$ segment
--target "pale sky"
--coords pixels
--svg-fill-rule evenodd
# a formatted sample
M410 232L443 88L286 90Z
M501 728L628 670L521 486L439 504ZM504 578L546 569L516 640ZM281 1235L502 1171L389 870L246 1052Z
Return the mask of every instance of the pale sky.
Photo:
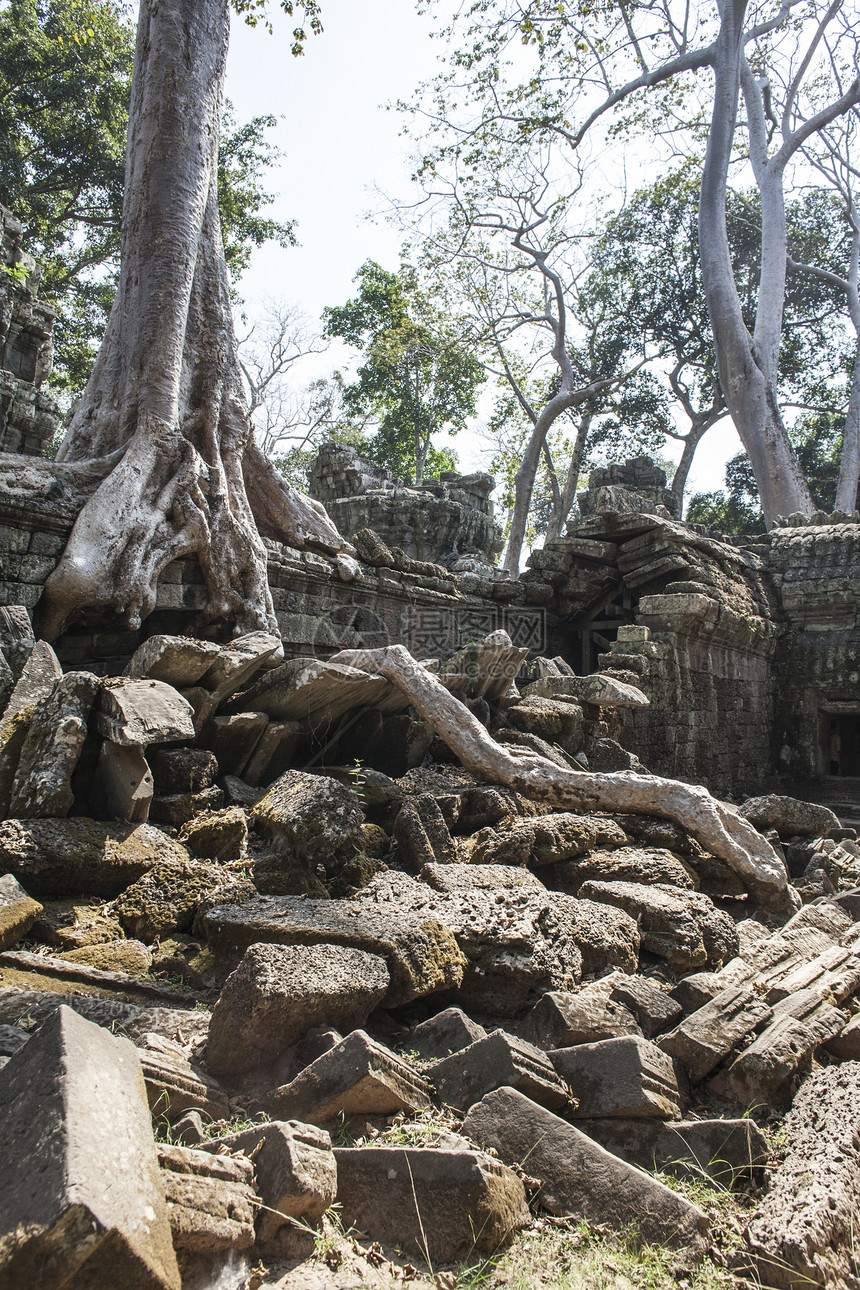
M269 136L285 154L278 169L268 172L265 185L279 196L269 211L275 219L296 219L299 246L287 251L272 245L257 251L240 287L251 315L266 297L288 298L315 319L326 305L341 304L354 293L352 278L363 261L370 257L392 271L398 267L401 235L382 221L365 217L381 203L373 188L402 199L409 195L410 142L400 137L402 118L384 105L409 98L419 82L433 75L442 42L429 38L430 23L417 15L412 0L323 0L323 36L309 38L304 56L296 60L289 52L291 23L272 2L273 36L233 18L226 90L241 120L266 112L281 118ZM729 421L711 431L698 449L688 491L710 491L723 485L723 465L741 446ZM455 439L439 438L456 449L462 470L479 469L486 448L476 435L459 435ZM322 375L343 359L330 357L310 363L305 379ZM681 446L669 445L665 455L677 457Z

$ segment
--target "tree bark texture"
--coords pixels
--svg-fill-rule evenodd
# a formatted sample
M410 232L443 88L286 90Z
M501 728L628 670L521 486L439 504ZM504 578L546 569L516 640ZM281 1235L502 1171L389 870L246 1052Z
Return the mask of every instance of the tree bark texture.
M133 627L155 607L157 579L166 565L180 556L197 556L208 588L206 621L222 621L236 631L277 630L266 574L266 552L253 511L259 506L262 531L289 544L336 551L346 546L320 506L294 492L254 446L240 378L217 205L218 136L229 29L228 0L141 0L127 148L120 281L102 347L57 459L67 464L117 459L80 513L60 563L49 579L37 611L39 631L51 639L81 610L114 609Z
M815 507L784 426L779 409L776 384L779 337L781 333L786 249L785 222L781 169L763 159L752 158L762 199L762 268L755 338L745 326L733 272L726 226L726 188L736 126L744 61L744 23L748 0L722 0L720 33L714 51L714 104L701 185L699 213L699 242L702 277L715 344L720 380L726 402L754 470L767 526L779 515L814 512ZM752 151L755 155L756 104L747 96Z
M645 813L670 819L682 826L711 854L725 861L743 880L751 895L763 905L779 912L789 912L800 905L798 894L789 886L785 866L765 838L732 807L713 798L705 788L648 775L625 772L598 774L563 769L528 750L514 750L498 744L460 701L447 691L438 679L414 660L404 646L394 645L378 650L344 650L329 660L384 677L397 686L423 718L471 772L487 782L506 785L529 799L545 802L563 810L596 810Z

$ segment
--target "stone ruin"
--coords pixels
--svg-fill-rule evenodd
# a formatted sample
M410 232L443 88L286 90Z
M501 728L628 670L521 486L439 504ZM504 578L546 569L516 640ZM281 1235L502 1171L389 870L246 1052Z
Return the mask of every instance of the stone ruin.
M848 1287L860 1283L854 1236L860 1176L860 853L855 826L860 775L860 516L822 516L736 541L672 519L661 472L640 460L599 473L565 536L533 552L521 579L496 577L487 488L469 477L404 491L340 448L322 453L315 487L357 548L361 577L345 584L327 559L269 543L269 575L281 635L193 636L203 581L187 560L164 571L156 610L137 635L93 616L51 646L34 638L30 614L76 517L61 466L41 498L9 486L0 500L0 1151L0 1287L241 1287L353 1284L455 1285L458 1266L493 1260L541 1215L664 1248L680 1278L708 1258L746 1285ZM780 875L779 901L694 819L655 806L663 775L746 800L726 813L740 837L766 844ZM490 740L505 765L540 765L567 783L639 785L643 808L562 807L521 779L468 771L451 749ZM372 660L393 644L432 700L423 704ZM737 1205L733 1232L716 1227L704 1198L712 1184Z
M0 206L0 355L0 452L18 452L41 457L59 429L60 417L57 403L40 387L51 372L53 356L52 337L55 312L52 306L38 299L41 272L33 259L21 247L23 227L6 208Z

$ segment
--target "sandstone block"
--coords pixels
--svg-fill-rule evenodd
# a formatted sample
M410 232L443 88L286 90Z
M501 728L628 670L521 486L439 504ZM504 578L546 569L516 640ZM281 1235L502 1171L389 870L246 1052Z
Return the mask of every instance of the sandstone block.
M663 957L677 970L688 971L708 965L719 965L737 953L737 937L732 919L717 908L709 898L701 892L687 891L659 884L648 886L631 882L607 882L591 880L582 885L579 892L580 897L608 903L617 906L639 921L643 948Z
M54 688L37 706L21 750L10 797L9 816L22 819L67 816L74 801L71 778L79 759L87 733L89 715L100 683L98 678L87 672L69 672L55 683Z
M207 1045L207 1064L215 1073L234 1074L271 1061L322 1022L347 1030L362 1026L388 989L390 979L385 960L377 955L337 945L321 945L305 947L259 944L250 946L238 967L227 979L212 1014Z
M194 739L193 712L190 704L171 686L161 681L125 678L112 678L102 684L95 714L96 728L103 737L117 744L144 746L153 743L165 743Z
M61 1006L0 1072L0 1100L5 1108L0 1127L2 1237L0 1241L0 1286L7 1290L30 1286L45 1290L67 1286L72 1276L92 1285L179 1290L180 1283L139 1064L132 1046Z
M130 822L147 822L154 791L153 777L141 747L137 745L124 745L104 740L90 791L91 801L98 804L99 813L105 817Z
M179 840L195 857L212 860L224 864L239 859L243 852L247 836L247 819L244 811L237 806L213 812L206 812L187 822L180 831Z
M464 1112L488 1092L505 1085L518 1089L534 1101L554 1109L566 1105L569 1099L566 1087L543 1052L539 1049L500 1030L496 1030L462 1050L428 1068L425 1073L441 1103Z
M188 860L180 862L158 862L114 901L113 909L127 933L149 942L170 932L190 930L198 908L206 901L252 899L256 894L256 888L247 880L210 862Z
M179 1254L203 1256L220 1262L228 1253L249 1249L255 1241L255 1182L253 1164L243 1156L216 1155L183 1146L159 1144L158 1157L175 1249Z
M769 1155L766 1137L750 1117L738 1119L695 1120L666 1122L650 1119L594 1119L575 1121L575 1126L608 1151L640 1169L650 1172L659 1171L700 1180L704 1174L725 1186L731 1187L741 1175L766 1162Z
M708 1220L703 1211L651 1177L609 1153L577 1129L513 1089L500 1087L472 1107L463 1125L464 1134L484 1149L494 1149L502 1160L512 1165L524 1162L529 1174L541 1181L538 1203L552 1214L573 1215L618 1229L633 1226L642 1241L703 1252L707 1242Z
M42 906L36 901L30 898L12 874L4 874L0 879L0 951L4 951L13 945L25 935L42 912Z
M577 1104L577 1118L608 1116L672 1119L680 1116L682 1098L671 1058L644 1038L627 1036L574 1047L556 1049L549 1054L553 1067L568 1086Z
M478 1151L386 1147L382 1148L335 1148L338 1173L338 1198L344 1220L379 1241L401 1244L430 1261L465 1259L476 1253L492 1254L509 1243L518 1230L530 1221L522 1182L510 1169Z
M406 1050L417 1053L419 1057L425 1060L441 1059L461 1050L487 1035L486 1029L471 1020L461 1009L453 1007L441 1012L414 1027L403 1045Z
M624 1035L634 1035L642 1033L633 1015L625 1005L609 997L601 981L582 987L578 992L550 991L541 997L524 1019L524 1032L532 1043L543 1049L567 1048L579 1044L587 1044Z
M184 637L160 634L150 637L139 646L125 669L126 675L132 678L147 678L161 681L177 688L193 686L210 667L221 650L217 643Z
M430 1086L392 1052L372 1039L364 1031L356 1030L312 1063L290 1083L266 1095L259 1102L260 1109L277 1119L292 1119L322 1125L342 1114L391 1114L404 1110L412 1113L431 1107Z
M659 989L645 977L638 975L623 978L612 992L611 999L626 1006L636 1019L644 1035L650 1038L670 1028L679 1022L683 1014L682 1006L666 992Z
M187 850L149 824L106 823L83 818L61 819L6 820L0 823L0 868L15 875L31 893L56 898L91 895L109 898L117 895L160 861L189 862Z
M250 683L261 669L275 665L283 656L283 646L279 637L269 633L258 631L235 638L228 647L222 648L214 661L199 680L200 685L212 693L215 703L219 704Z
M685 1019L675 1030L660 1038L658 1045L663 1051L682 1062L694 1084L699 1082L751 1032L769 1021L772 1016L772 1009L757 997L751 987L726 988L711 1001Z
M261 712L243 712L229 716L216 716L205 729L204 739L217 760L223 774L242 776L255 751L268 724L268 718Z
M199 792L212 786L220 773L216 757L209 750L194 748L159 748L149 755L158 793L164 795Z

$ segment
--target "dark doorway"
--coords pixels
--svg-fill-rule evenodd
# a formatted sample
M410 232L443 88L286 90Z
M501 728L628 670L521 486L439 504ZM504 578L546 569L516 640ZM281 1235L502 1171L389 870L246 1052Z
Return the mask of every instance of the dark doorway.
M852 778L860 777L860 714L828 714L825 723L824 770L826 774Z

